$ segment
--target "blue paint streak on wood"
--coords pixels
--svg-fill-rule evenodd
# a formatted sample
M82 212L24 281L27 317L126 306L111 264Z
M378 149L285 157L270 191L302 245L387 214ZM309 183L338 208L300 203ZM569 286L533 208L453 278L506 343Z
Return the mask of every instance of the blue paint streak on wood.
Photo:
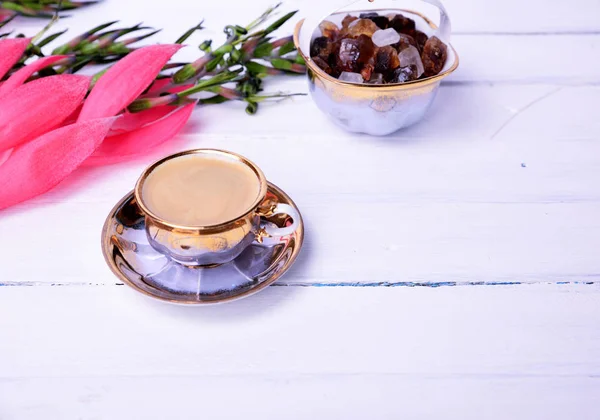
M435 288L444 287L467 286L500 285L504 286L513 285L519 285L524 283L518 282L474 282L464 283L448 281L449 282L421 282L366 282L368 283L350 282L322 283L298 283L292 284L276 283L271 286L286 287L344 287L367 288L374 288L381 287L385 288L400 287L410 287L408 288L421 287Z
M600 281L569 281L547 282L542 281L536 282L499 281L493 282L458 282L448 281L446 282L368 282L364 283L356 282L312 283L289 283L281 282L272 284L271 287L299 287L336 288L340 287L351 288L389 288L400 287L415 288L419 287L430 288L476 286L509 286L524 285L522 286L543 284L550 285L600 285ZM124 286L124 283L110 283L106 284L98 283L55 283L33 282L0 282L0 287L82 287L105 286Z
M589 285L600 284L600 282L582 282L578 281L548 282L517 282L513 281L491 282L453 282L449 281L447 282L369 282L365 283L351 282L321 283L297 283L287 284L282 282L271 285L273 287L310 287L331 288L342 287L365 288L377 288L381 287L385 288L402 287L414 288L417 287L434 288L447 287L473 286L497 286L536 285L540 284L557 285Z

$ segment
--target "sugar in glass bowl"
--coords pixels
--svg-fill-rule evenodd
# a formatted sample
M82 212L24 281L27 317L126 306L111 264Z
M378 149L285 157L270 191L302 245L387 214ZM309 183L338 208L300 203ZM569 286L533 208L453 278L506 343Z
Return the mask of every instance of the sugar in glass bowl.
M306 61L310 93L318 108L332 119L335 123L348 131L380 136L387 135L418 122L424 117L434 100L441 81L458 68L459 58L449 41L451 29L450 19L440 0L360 0L351 2L324 17L317 14L308 17L297 24L294 35L294 41L299 52ZM354 81L340 80L326 73L310 56L312 42L323 34L319 26L324 19L333 22L341 28L343 19L348 15L355 16L370 12L376 12L380 15L400 14L415 21L416 29L424 33L429 37L435 36L447 45L447 59L441 71L436 75L402 83L375 84L361 83ZM433 16L437 12L439 16L439 24L434 23Z

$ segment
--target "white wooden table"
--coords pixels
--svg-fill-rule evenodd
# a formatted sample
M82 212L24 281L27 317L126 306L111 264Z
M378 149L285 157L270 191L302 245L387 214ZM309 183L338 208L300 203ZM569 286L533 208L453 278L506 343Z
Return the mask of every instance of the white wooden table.
M51 193L0 214L0 419L310 419L600 419L600 25L598 0L547 0L478 2L446 0L454 25L453 43L462 59L460 69L444 83L432 111L423 123L384 139L346 134L328 122L307 97L260 109L255 117L246 116L240 103L199 109L182 134L150 157L109 167L81 170ZM286 190L302 209L307 229L304 249L292 270L267 291L243 301L217 307L174 307L147 299L119 283L105 265L100 248L100 229L109 210L133 185L141 170L157 156L193 147L218 147L242 153L259 164L271 180ZM221 37L225 23L247 23L271 1L106 1L57 24L75 34L104 21L119 19L127 25L141 21L166 30L152 39L168 42L205 17L208 29L193 38L193 46L206 37ZM269 90L307 91L303 77L267 84ZM43 23L19 20L14 26L32 31ZM198 50L189 46L180 57L195 58ZM327 2L302 0L301 7L310 8Z

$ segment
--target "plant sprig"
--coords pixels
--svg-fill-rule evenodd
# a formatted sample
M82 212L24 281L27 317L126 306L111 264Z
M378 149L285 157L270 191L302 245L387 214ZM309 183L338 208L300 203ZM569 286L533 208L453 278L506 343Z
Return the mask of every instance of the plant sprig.
M269 36L296 15L296 11L286 14L263 29L256 29L270 19L275 11L280 7L281 2L266 11L259 17L246 26L234 25L227 25L224 29L228 39L220 47L212 49L212 40L206 40L201 43L199 49L205 52L203 56L191 63L185 64L171 76L171 86L192 84L194 85L176 94L142 98L133 102L129 108L132 113L170 103L177 103L183 99L201 92L213 94L213 96L200 99L200 104L221 103L232 100L239 100L247 103L246 111L250 114L255 114L259 103L269 99L280 99L298 95L281 93L265 96L258 93L262 91L262 80L269 76L292 74L304 74L306 70L305 63L297 53L291 36L274 40ZM194 31L193 27L186 34Z
M228 25L224 28L227 38L224 44L213 49L211 40L204 40L199 47L204 56L192 62L173 62L166 65L156 79L170 78L170 83L153 96L143 95L127 107L131 113L163 105L176 105L189 102L192 96L203 95L197 100L201 104L215 104L234 100L246 102L246 112L253 114L258 110L258 104L270 100L282 100L299 94L276 93L271 95L262 95L263 80L269 77L292 74L303 74L306 70L303 60L296 50L291 36L275 39L270 36L297 13L289 12L263 29L258 28L272 18L280 4L276 4L246 26ZM141 24L115 29L116 20L96 26L53 49L50 55L66 55L67 57L38 72L34 77L43 77L55 74L76 73L89 66L114 63L138 48L135 44L152 36L159 31ZM41 32L36 35L17 64L7 73L6 78L27 64L28 59L45 56L43 49L64 35L63 31L44 36L54 21L51 21ZM175 42L180 44L189 40L196 31L201 31L204 27L202 21L181 35ZM105 68L92 77L91 87L106 72ZM176 86L185 86L177 93L170 93ZM53 0L38 0L37 3L53 3ZM79 2L66 2L72 5Z
M0 28L17 16L33 18L53 18L59 12L76 9L94 4L103 0L74 1L72 0L12 0L8 1L0 1ZM66 18L66 15L61 16Z
M44 69L43 74L47 76L52 74L75 73L81 70L85 67L97 64L108 64L119 60L137 48L134 44L154 35L160 31L140 24L129 27L109 29L118 22L112 21L97 26L55 48L47 55L68 55L70 59L60 67ZM33 37L32 41L19 61L8 73L6 78L25 65L28 60L37 57L46 57L42 49L65 34L65 30L43 37L45 32L49 29L53 21L51 21L45 28ZM126 37L138 31L150 31L139 35ZM25 37L20 34L16 37Z

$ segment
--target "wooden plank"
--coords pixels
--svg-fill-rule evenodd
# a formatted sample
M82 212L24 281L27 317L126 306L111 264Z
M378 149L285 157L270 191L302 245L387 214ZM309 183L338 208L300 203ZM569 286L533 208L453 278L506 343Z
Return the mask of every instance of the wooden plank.
M600 23L597 18L597 8L598 4L596 0L577 0L566 4L558 0L532 0L525 2L518 0L506 0L502 2L475 3L464 0L445 0L444 2L452 19L454 31L460 33L490 34L499 33L584 33L600 31ZM164 2L154 1L130 0L126 2L119 2L115 0L105 0L104 4L84 10L77 11L76 18L57 23L56 28L71 27L73 33L81 32L88 28L100 23L117 19L132 25L142 21L149 25L165 28L164 38L174 40L183 32L205 18L208 28L204 32L209 36L217 37L222 35L221 28L228 24L246 24L273 4L273 0L258 0L251 2L241 2L234 0L224 0L217 2L203 2L202 5L179 0L174 0L169 3L170 7L165 7ZM300 9L298 16L302 17L317 10L326 13L338 2L323 2L319 0L287 0L283 6L288 10ZM28 28L41 28L43 24L32 20L20 19L11 27ZM383 7L390 4L402 4L401 2L377 1Z
M233 304L207 308L186 308L153 302L124 287L0 287L0 411L3 419L38 417L43 410L46 418L121 418L134 412L141 418L163 418L170 408L173 417L190 418L192 407L201 408L208 418L239 418L242 411L272 418L290 412L286 418L306 418L309 407L324 409L334 418L363 418L368 409L377 418L404 415L414 418L456 417L472 419L488 412L487 418L564 418L567 412L583 419L592 419L600 385L600 330L600 289L596 286L499 286L420 288L324 288L272 287L257 296Z
M600 73L593 68L600 65L600 59L590 52L600 49L600 34L583 35L542 35L513 36L509 35L483 36L479 35L454 35L452 42L459 55L460 65L457 71L448 80L464 83L483 82L576 84L592 83L596 84L600 83ZM595 63L592 68L582 63L582 59Z
M587 377L600 374L600 332L597 327L600 316L600 290L597 285L524 285L520 286L475 286L433 288L271 287L265 292L237 303L209 308L193 308L167 305L139 295L126 287L0 287L0 329L3 338L0 344L0 378L108 376L306 374L336 374L483 375L570 375Z
M443 0L451 16L454 30L458 32L482 33L566 33L597 32L600 28L600 23L596 17L598 12L598 4L596 0L578 0L567 3L557 0L532 0L525 2L517 0L511 0L500 2L473 2L466 0Z
M596 71L600 63L600 57L589 52L600 50L600 34L596 35L556 35L542 36L536 35L516 36L504 35L490 36L468 35L456 35L452 42L460 57L460 67L446 80L452 83L467 84L491 84L495 83L510 84L546 84L569 85L600 84L600 72ZM284 83L267 82L267 86L281 86L285 91L307 92L306 84L301 76L297 76L299 83L295 83L286 78ZM201 56L196 48L185 48L174 59L178 61L193 61ZM156 41L169 42L170 38L162 35L156 37ZM503 51L510 51L510 54L498 53ZM579 64L584 60L586 64ZM557 57L558 50L561 55Z
M256 118L246 117L238 105L200 109L182 136L145 158L115 166L82 170L53 192L4 212L0 222L0 236L11 240L3 252L1 283L114 283L115 279L105 267L99 248L99 234L105 217L116 201L132 188L142 168L157 157L173 151L197 147L215 147L234 150L257 162L271 180L288 191L301 208L307 225L306 247L297 265L282 281L323 283L354 282L479 282L598 281L600 263L595 250L600 246L600 198L595 174L600 164L600 121L595 117L599 88L531 86L451 86L443 88L429 118L419 125L386 139L347 135L329 123L306 98L262 109ZM292 115L300 115L311 124L289 122ZM39 242L52 243L39 255Z
M487 4L475 5L469 2L455 0L448 3L448 7L456 16L454 28L456 33L452 40L461 60L460 67L450 80L462 83L483 82L577 84L600 84L600 73L596 70L600 64L600 57L592 52L600 50L600 20L596 19L597 0L579 0L570 8L552 6L552 2L537 0L524 3L517 0L506 1L493 5ZM84 31L97 24L112 20L120 20L121 25L131 25L143 21L151 26L161 27L165 30L145 42L172 42L189 27L196 25L201 18L206 18L206 28L189 40L190 46L176 54L177 60L195 60L201 53L194 46L202 39L211 38L217 43L225 40L221 28L233 22L242 23L272 4L271 0L263 0L241 4L231 1L228 9L223 2L209 2L200 9L193 3L175 2L172 7L166 8L161 5L150 6L137 0L111 8L109 3L77 11L77 19L63 19L54 26L54 30L67 29L73 35ZM31 33L41 30L42 22L35 20L20 20L8 28ZM316 0L303 0L298 6L308 11L320 6ZM281 29L281 34L292 32L295 20ZM289 10L294 5L288 4Z
M395 195L368 196L324 194L318 195L296 194L306 222L307 234L304 248L296 264L279 282L283 284L310 283L318 284L357 283L423 283L574 282L600 282L600 268L597 253L600 238L599 203L574 202L560 203L489 203L431 202L407 199L399 192ZM111 205L102 204L63 203L43 206L33 210L23 210L2 221L3 233L11 238L11 247L3 248L1 284L66 284L70 283L113 284L118 281L105 265L99 247L99 236L103 220ZM36 235L21 235L21 226L27 226ZM51 244L40 252L35 243Z
M204 418L237 420L243 418L304 420L310 418L347 419L379 419L408 418L416 420L438 418L458 418L466 420L497 419L527 420L541 418L550 420L574 417L580 420L597 420L597 397L600 392L600 382L597 377L497 376L426 376L385 374L335 375L269 375L235 376L102 377L0 380L0 401L3 420L20 420L24 418L42 418L46 420L95 419L115 420L137 418L162 420L171 418L197 420L200 415Z
M147 157L123 164L99 168L83 168L63 186L37 199L32 203L52 203L64 201L113 203L132 187L141 170L156 157L176 150L198 147L217 147L235 150L257 162L273 182L302 193L338 195L341 200L350 194L382 196L402 192L407 202L409 191L422 199L438 201L515 202L521 199L531 202L589 201L597 198L597 190L591 172L597 167L600 129L594 105L600 98L600 89L595 87L500 86L443 87L429 115L422 123L389 137L379 138L348 134L331 124L307 98L300 98L280 106L265 106L257 117L246 117L238 104L205 108L196 113L180 137ZM307 165L321 170L304 171L300 180L289 163L297 163L296 167ZM88 184L102 186L102 195ZM294 114L302 117L289 120Z
M598 58L589 52L600 49L600 25L597 0L578 0L567 7L553 0L507 1L496 4L446 0L456 30L453 42L461 56L461 67L446 83L425 122L384 139L347 134L332 126L306 98L264 108L256 118L245 117L239 104L200 109L180 137L143 159L106 168L84 169L51 193L1 214L0 237L4 244L0 266L0 418L89 419L152 418L311 418L317 413L325 418L595 419L600 388L600 302L598 248L600 244L600 199L596 181L600 155L599 85ZM297 264L281 282L249 300L216 308L181 308L150 301L119 285L103 263L99 247L99 230L111 206L131 187L144 166L160 155L191 147L219 147L243 153L261 165L270 179L290 193L302 209L307 225L306 246ZM273 1L169 2L107 1L56 24L55 30L70 27L71 36L111 18L167 27L149 42L170 41L205 16L209 29L189 43L211 36L218 43L225 23L244 23ZM306 91L304 79L269 82L268 90ZM17 20L9 29L32 32L43 25L37 20ZM176 57L191 60L199 55L192 46ZM319 7L323 2L302 0L303 11Z

